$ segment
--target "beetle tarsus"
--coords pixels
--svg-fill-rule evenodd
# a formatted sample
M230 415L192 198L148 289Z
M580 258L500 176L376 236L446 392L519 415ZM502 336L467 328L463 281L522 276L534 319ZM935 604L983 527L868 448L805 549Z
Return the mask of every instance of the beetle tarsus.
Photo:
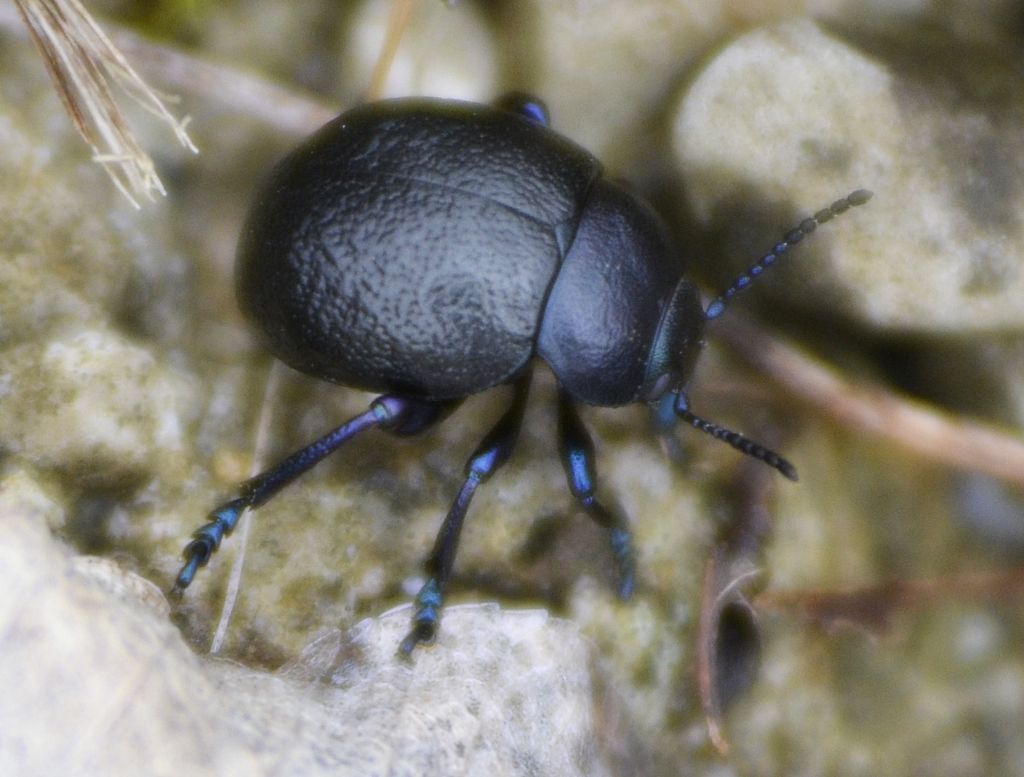
M229 501L212 511L209 515L210 521L202 526L193 533L193 538L185 547L182 554L186 561L180 571L170 592L172 596L180 597L192 581L198 569L206 565L213 554L218 549L223 538L231 533L235 527L241 514L250 504L250 499L244 496Z
M627 600L632 597L635 584L635 558L632 541L632 535L627 529L616 526L612 526L609 530L609 538L618 571L619 585L617 592L620 599Z
M289 456L277 465L247 481L240 489L242 495L221 505L210 513L208 522L198 529L183 551L186 561L179 573L171 590L172 595L180 596L191 583L197 571L206 564L219 547L224 537L232 533L243 511L261 506L286 486L332 453L343 444L368 428L380 426L400 434L411 434L424 430L444 416L451 403L437 403L426 400L395 395L383 395L372 402L368 410L352 418L312 443Z
M416 598L416 609L413 619L413 626L408 635L404 638L399 647L399 652L408 658L418 645L429 645L434 643L439 626L441 609L443 605L443 596L438 579L432 577L423 585Z

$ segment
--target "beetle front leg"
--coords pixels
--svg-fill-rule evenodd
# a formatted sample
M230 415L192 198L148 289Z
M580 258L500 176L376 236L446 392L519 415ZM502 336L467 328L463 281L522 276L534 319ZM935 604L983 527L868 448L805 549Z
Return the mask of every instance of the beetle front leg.
M450 578L465 516L475 490L507 461L516 443L523 419L531 374L527 372L515 385L515 395L511 406L487 435L469 459L465 467L466 477L437 535L432 552L425 565L429 577L415 599L416 610L413 617L413 628L403 640L398 650L408 657L418 644L431 644L436 638L445 588Z
M244 510L261 506L287 485L321 461L350 439L369 428L377 426L401 435L414 434L424 430L445 416L453 405L391 395L382 395L373 401L367 411L354 417L304 448L294 453L275 466L249 480L241 486L239 496L219 506L209 514L210 521L199 528L182 553L186 560L175 581L171 594L178 596L189 586L198 570L207 563L224 538L232 532Z
M658 400L650 404L649 409L650 425L658 440L660 448L669 461L676 463L684 461L684 453L676 429L679 420L675 412L677 391L669 391Z
M567 393L559 391L559 447L572 493L595 521L609 531L609 539L619 578L619 596L623 599L629 598L633 591L635 579L635 563L631 534L624 516L617 510L606 508L595 496L596 473L594 445Z

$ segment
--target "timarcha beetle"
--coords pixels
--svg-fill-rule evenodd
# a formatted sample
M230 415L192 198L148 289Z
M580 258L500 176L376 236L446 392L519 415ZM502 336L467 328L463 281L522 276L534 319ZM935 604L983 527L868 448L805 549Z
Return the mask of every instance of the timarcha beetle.
M278 164L253 203L239 242L236 289L242 310L260 330L274 355L295 369L332 382L380 393L367 410L241 486L239 496L215 509L184 550L185 561L173 589L181 594L247 509L258 507L349 439L374 426L402 436L416 434L445 418L465 397L508 382L515 386L511 405L468 460L465 479L441 527L426 565L428 578L416 598L412 630L400 646L404 654L435 638L464 518L475 490L507 460L519 434L535 357L548 364L558 383L560 453L574 497L608 533L624 598L633 590L634 562L627 520L597 500L594 447L574 404L617 406L633 402L669 403L676 417L796 479L795 468L778 454L690 412L685 390L703 343L705 323L721 314L730 300L784 252L824 222L871 196L860 189L802 222L704 309L655 212L634 194L603 177L600 163L585 150L550 129L544 105L524 95L511 95L493 106L433 99L398 99L371 103L342 114L308 138Z

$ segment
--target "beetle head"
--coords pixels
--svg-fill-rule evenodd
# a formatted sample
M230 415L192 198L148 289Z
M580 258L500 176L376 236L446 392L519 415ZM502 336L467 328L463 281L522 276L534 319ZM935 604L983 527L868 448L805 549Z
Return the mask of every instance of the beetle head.
M705 316L696 287L684 276L678 281L673 294L660 319L648 356L645 378L641 394L644 400L655 401L661 398L667 391L681 389L692 373L697 358L704 344L703 336Z

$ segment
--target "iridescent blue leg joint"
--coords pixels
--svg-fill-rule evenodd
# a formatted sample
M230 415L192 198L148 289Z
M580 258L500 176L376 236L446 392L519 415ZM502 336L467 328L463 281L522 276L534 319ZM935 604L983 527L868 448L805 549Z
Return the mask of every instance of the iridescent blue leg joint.
M682 462L684 458L684 452L676 431L678 420L675 411L677 391L668 391L659 400L650 406L650 416L652 429L657 436L663 452L670 461L676 463Z
M232 500L216 509L210 515L211 521L194 532L192 541L187 544L183 552L186 562L177 577L171 593L179 596L191 582L197 570L206 564L211 556L219 547L223 537L230 534L235 527L242 512L247 506L245 497Z

